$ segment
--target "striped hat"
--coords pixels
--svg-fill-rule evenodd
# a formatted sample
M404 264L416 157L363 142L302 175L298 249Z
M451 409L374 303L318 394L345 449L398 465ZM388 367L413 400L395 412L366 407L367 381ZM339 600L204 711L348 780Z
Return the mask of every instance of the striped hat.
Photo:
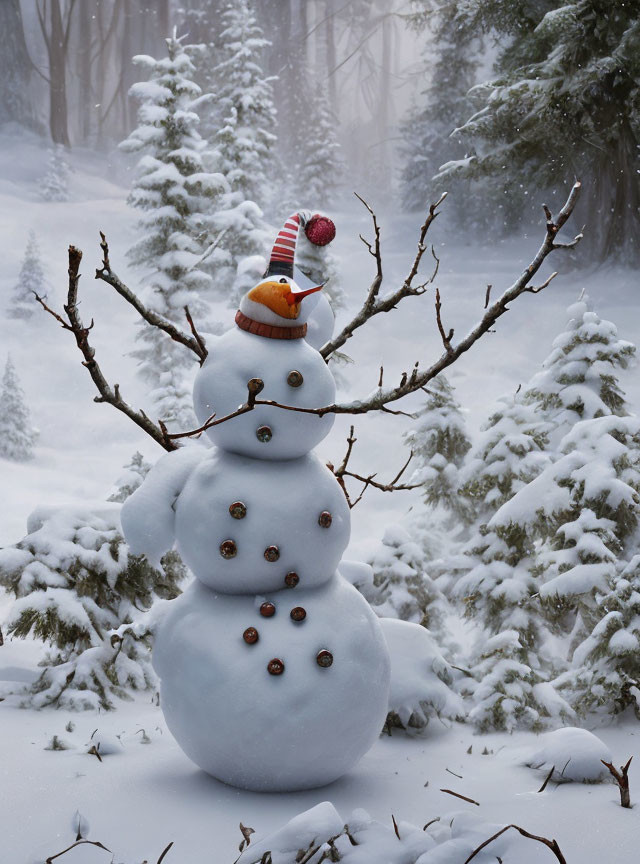
M287 218L283 227L279 232L273 246L269 263L265 276L282 275L293 279L294 271L294 259L297 239L300 226L304 227L306 236L313 245L324 246L331 242L335 236L335 226L330 218L318 214L312 215L307 211L301 211L293 214Z

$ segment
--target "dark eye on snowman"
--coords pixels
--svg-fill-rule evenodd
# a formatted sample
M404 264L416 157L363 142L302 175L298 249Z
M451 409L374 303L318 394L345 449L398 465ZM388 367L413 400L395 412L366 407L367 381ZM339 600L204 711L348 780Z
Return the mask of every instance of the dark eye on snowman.
M282 278L278 281L283 284L287 284L287 280L286 278Z

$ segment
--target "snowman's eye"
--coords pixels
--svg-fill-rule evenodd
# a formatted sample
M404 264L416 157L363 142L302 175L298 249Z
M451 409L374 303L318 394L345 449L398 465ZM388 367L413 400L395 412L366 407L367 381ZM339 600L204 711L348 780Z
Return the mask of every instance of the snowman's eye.
M286 278L282 278L278 281L282 284L287 284L287 280Z
M301 373L297 370L293 370L288 373L287 379L287 383L292 387L296 388L302 385L303 381L303 377Z

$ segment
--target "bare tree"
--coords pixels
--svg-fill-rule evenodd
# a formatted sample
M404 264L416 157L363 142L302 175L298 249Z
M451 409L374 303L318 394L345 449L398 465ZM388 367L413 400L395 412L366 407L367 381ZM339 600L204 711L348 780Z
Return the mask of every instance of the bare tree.
M54 143L70 148L70 142L68 126L67 87L67 64L72 15L76 0L69 0L63 16L60 0L36 0L36 10L48 57L48 75L47 79L49 86L49 120L51 137Z

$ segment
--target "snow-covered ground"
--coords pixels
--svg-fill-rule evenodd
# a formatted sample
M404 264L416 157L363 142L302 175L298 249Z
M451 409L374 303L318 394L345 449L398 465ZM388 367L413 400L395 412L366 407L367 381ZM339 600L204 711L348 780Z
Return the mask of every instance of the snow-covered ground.
M245 793L221 784L194 768L172 740L158 707L143 696L109 714L26 711L0 704L0 758L3 780L0 796L0 861L15 864L41 862L73 842L72 817L77 809L91 822L90 837L112 849L114 862L155 862L170 840L175 845L164 861L185 864L234 861L241 838L239 821L261 833L275 830L301 810L330 799L345 819L359 806L387 825L394 816L418 825L470 808L490 824L514 821L535 833L556 837L569 864L635 860L640 832L639 811L619 808L617 791L612 785L550 784L544 793L536 793L544 778L519 763L516 752L535 743L531 735L477 737L466 726L432 723L423 737L383 736L354 772L326 789L292 795ZM99 262L98 229L107 233L114 270L126 281L137 282L125 266L124 253L130 244L136 216L125 206L127 174L118 160L113 166L91 152L75 156L69 203L40 202L35 183L45 170L46 154L36 139L4 137L0 142L0 207L5 216L1 243L0 308L4 306L17 276L29 229L36 229L50 283L49 303L60 308L66 291L67 244L73 243L84 250L81 311L86 322L95 319L92 341L106 376L135 404L144 404L144 391L129 355L136 330L136 315L92 273ZM39 309L30 321L0 320L0 363L10 350L40 434L35 460L23 465L0 461L0 545L8 545L24 536L27 515L37 506L105 497L124 464L137 448L152 462L161 454L159 448L113 408L93 403L94 390L72 338ZM540 296L524 295L488 336L457 364L449 377L468 413L472 434L486 417L496 397L514 390L534 373L564 321L564 310L584 287L601 315L618 324L620 336L638 342L640 334L636 273L615 269L567 272L559 252L550 265L561 274ZM441 260L439 277L445 325L462 334L482 313L487 283L495 296L519 274L539 245L544 227L520 239L489 237L469 245L435 221L431 239ZM425 366L441 353L430 290L424 297L405 300L397 310L371 323L344 347L357 363L347 368L344 396L367 395L376 385L381 364L388 384L419 360ZM367 416L355 418L357 442L352 469L391 478L407 457L400 437L411 421L405 417ZM336 211L336 251L342 258L344 283L352 309L359 305L372 275L372 262L357 233L371 234L368 215L348 199ZM350 558L366 557L371 540L419 499L417 491L387 495L370 490L354 511ZM420 217L388 212L371 194L383 227L385 286L391 289L408 273L414 256ZM32 676L42 648L31 642L12 641L0 648L0 680L24 680ZM636 752L640 728L631 718L599 732L619 765ZM515 837L502 860L528 864L552 859L547 849ZM83 751L94 730L113 736L122 733L122 750L99 760ZM341 416L318 452L328 460L341 458L350 420ZM62 859L80 864L111 860L106 852L84 845ZM640 382L633 370L620 377L632 405L640 406ZM54 733L75 746L67 751L44 750ZM479 809L439 791L449 787L480 802ZM640 785L640 765L631 764L631 796ZM9 599L0 598L0 621ZM73 732L64 731L69 719L76 723Z

